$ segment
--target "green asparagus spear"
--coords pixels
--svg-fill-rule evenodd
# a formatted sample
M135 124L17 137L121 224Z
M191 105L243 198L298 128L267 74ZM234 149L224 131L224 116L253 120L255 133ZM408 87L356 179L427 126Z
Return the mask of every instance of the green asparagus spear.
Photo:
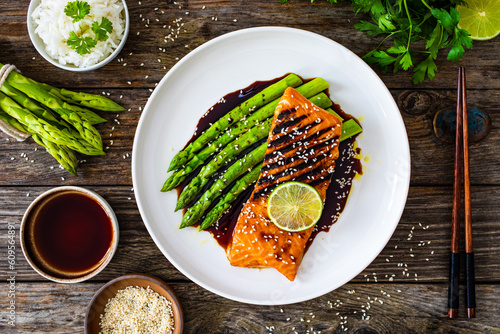
M177 202L176 211L185 207L193 200L206 183L207 184L211 176L227 163L236 157L247 148L268 136L272 121L271 117L262 124L254 127L229 144L213 159L201 169L199 173L195 176L183 190L180 195Z
M46 148L47 152L53 156L67 171L76 176L77 176L76 169L78 162L73 152L67 148L63 146L58 145L43 138L36 134L33 134L32 137L38 144ZM6 122L12 126L20 131L24 132L28 132L26 128L14 118L4 112L0 110L0 119Z
M254 126L267 119L273 116L276 107L279 101L279 98L262 107L247 118L243 118L222 135L212 142L201 151L195 154L189 162L181 169L173 173L165 182L161 190L164 192L175 188L198 167L200 166L213 154L223 148L236 137L246 132ZM307 83L298 87L297 91L321 108L328 108L332 103L326 94L322 93L312 96L330 87L323 78L315 78Z
M40 105L36 102L31 99L22 92L16 89L10 85L5 81L0 90L6 95L18 103L22 107L29 110L35 115L43 119L52 125L56 127L62 131L79 140L83 140L79 133L75 129L62 119L57 117L51 110L46 107Z
M205 213L205 212L209 207L212 201L219 197L222 191L230 184L255 166L261 163L264 157L268 143L264 142L255 149L249 153L241 160L236 162L228 168L226 172L219 179L214 182L211 186L193 206L189 208L183 217L180 228L190 226L197 222Z
M101 123L108 121L92 111L77 105L71 104L69 103L78 103L78 101L73 101L65 97L60 93L64 89L58 89L46 84L39 83L41 87L48 91L47 92L63 101L68 102L66 105L68 109L77 113L82 119L86 120L93 125ZM97 95L100 99L102 97ZM102 99L107 100L106 97ZM109 101L112 102L114 105L114 101ZM79 94L78 92L73 94Z
M21 106L30 111L37 116L44 119L51 124L58 127L63 127L70 128L69 124L54 115L54 113L48 109L38 104L20 91L11 86L5 81L0 90L2 92L8 96L15 101Z
M193 156L193 157L185 167L174 172L170 176L165 182L161 190L163 192L171 190L178 186L182 182L194 171L206 161L211 156L221 148L226 146L237 135L239 135L249 130L249 129L256 124L247 124L240 122L229 131L220 136L201 151Z
M286 88L291 86L295 87L301 84L302 82L300 78L294 74L290 74L283 79L271 85L238 106L217 121L194 141L176 155L171 162L168 171L175 170L182 167L192 158L194 154L202 149L215 138L224 131L232 124L236 121L240 120L241 118L282 95Z
M17 130L15 133L9 134L16 137L23 138L27 139L30 135L24 126L16 119L12 117L6 113L0 108L0 119L16 130L11 130L13 131Z
M64 101L69 103L82 105L81 106L103 111L122 111L126 109L124 108L113 101L103 96L88 93L78 92L74 92L63 88L61 89L54 87L44 83L39 83L46 91Z
M78 114L82 120L87 120L90 124L95 125L101 123L108 121L107 120L90 110L81 107L76 105L66 104L67 109L68 109Z
M235 158L243 151L252 145L267 137L271 128L272 122L272 118L271 117L262 123L250 129L250 130L231 142L213 159L208 163L199 171L198 175L191 179L188 185L183 190L179 197L176 208L176 210L182 209L192 201L207 182L211 176L227 163ZM320 108L324 108L330 106L332 102L323 92L318 99L314 99Z
M71 135L76 137L81 138L80 134L71 126L66 122L57 116L49 109L39 104L30 98L22 92L11 86L5 81L0 90L15 101L21 106L27 109L38 117L42 118L51 124L65 131L69 131ZM93 119L97 124L102 120L107 121L90 111L93 114L98 117ZM76 106L70 106L78 108L80 108ZM92 119L92 115L90 115Z
M83 120L74 112L68 110L67 103L52 95L45 91L37 82L14 71L12 71L8 76L6 80L8 84L26 94L29 98L33 99L46 106L58 114L67 122L74 126L81 136L85 140L98 150L102 152L102 140L97 130L87 121Z
M260 174L261 164L256 164L248 173L244 174L241 178L237 180L233 186L225 196L221 198L215 207L213 207L205 217L200 226L201 229L205 229L212 225L216 221L220 218L225 211L229 209L232 203L237 199L239 195L255 182L258 178Z
M360 126L354 119L350 119L342 123L340 141L342 141L357 134L362 132L362 128Z
M33 134L32 136L36 143L44 147L48 153L54 157L66 170L75 176L78 176L76 171L78 163L77 159L73 152L66 147L67 146L62 146L55 143L47 140L37 134Z
M74 150L87 155L104 155L105 153L101 150L97 149L85 141L72 136L67 132L59 129L49 123L43 119L36 116L20 106L13 100L0 91L0 108L12 117L16 118L29 132L38 134L45 139Z
M219 201L207 214L201 224L201 229L206 229L219 219L222 215L231 205L242 192L253 184L259 178L261 164L259 163L249 172L245 174L240 178L226 195L222 198ZM361 132L362 128L353 120L351 119L343 123L342 128L342 136L341 134L340 142L353 136Z

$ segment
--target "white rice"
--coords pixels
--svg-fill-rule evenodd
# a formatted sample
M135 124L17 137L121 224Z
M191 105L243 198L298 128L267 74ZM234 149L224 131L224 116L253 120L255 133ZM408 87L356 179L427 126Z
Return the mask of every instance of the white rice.
M120 0L84 0L91 6L90 13L85 18L77 22L73 23L71 18L64 13L64 9L69 1L67 0L41 0L40 5L33 11L32 15L35 25L35 32L42 39L46 46L45 50L51 58L56 59L61 65L72 64L81 68L89 67L107 58L117 47L123 37L125 26L125 20L123 10L123 2ZM98 41L95 47L91 48L91 53L87 54L81 55L69 47L66 43L71 31L79 32L81 26L90 27L95 20L100 23L103 16L111 21L113 26L113 30L106 41ZM94 38L92 30L90 28L85 31L84 36Z

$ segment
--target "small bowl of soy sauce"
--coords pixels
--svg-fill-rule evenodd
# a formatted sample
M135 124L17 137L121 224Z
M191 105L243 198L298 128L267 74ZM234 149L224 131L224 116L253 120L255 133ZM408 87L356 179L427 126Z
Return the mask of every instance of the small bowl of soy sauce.
M81 187L65 186L51 189L38 196L30 205L24 214L21 224L20 234L22 250L28 262L34 270L47 279L61 283L76 283L84 281L96 275L103 270L111 260L117 248L119 235L118 221L112 208L101 196L90 190Z

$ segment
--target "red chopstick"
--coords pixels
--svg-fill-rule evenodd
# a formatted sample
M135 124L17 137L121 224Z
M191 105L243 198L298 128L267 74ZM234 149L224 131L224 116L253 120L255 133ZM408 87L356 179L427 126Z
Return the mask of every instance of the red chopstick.
M475 309L476 305L475 294L474 257L472 245L471 197L470 192L469 158L468 143L468 125L466 99L465 68L459 67L458 76L456 120L455 155L452 219L451 240L449 290L448 299L449 305L448 314L450 318L456 318L458 315L459 297L460 243L460 209L461 183L462 179L461 174L461 159L463 155L464 209L465 245L466 301L467 317L471 318L475 317Z

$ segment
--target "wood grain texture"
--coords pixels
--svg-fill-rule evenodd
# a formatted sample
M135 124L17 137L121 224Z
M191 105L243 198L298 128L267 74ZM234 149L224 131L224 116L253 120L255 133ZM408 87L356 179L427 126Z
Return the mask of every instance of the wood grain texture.
M347 284L335 291L309 301L297 304L272 306L257 306L239 303L215 295L191 283L169 283L180 297L185 317L185 334L214 333L337 333L413 333L499 333L500 319L493 313L486 310L496 308L497 299L492 296L500 294L498 285L478 285L478 299L482 301L478 309L478 318L469 321L463 317L453 320L446 319L446 289L440 284L416 284L412 285L390 284ZM16 322L15 333L49 332L54 333L82 333L86 305L102 284L98 283L83 283L75 285L55 285L48 283L18 283L16 294ZM6 298L6 284L2 282L0 292L1 299ZM2 321L3 330L10 330Z
M61 183L68 184L86 184L131 185L131 160L133 140L137 124L151 93L150 89L110 89L106 87L101 89L88 89L83 91L99 94L110 93L109 97L127 109L121 113L99 112L108 121L97 126L103 140L106 156L89 157L81 156L85 162L79 168L80 178L75 177L64 171L50 170L57 165L55 160L29 138L25 143L8 140L4 134L0 132L0 159L3 169L0 179L0 185L17 185L23 178L31 180L31 185L53 185ZM456 89L451 90L393 89L391 92L400 109L406 128L410 144L411 162L411 185L453 185L454 145L446 143L437 138L433 129L433 120L436 112L444 108L453 108L456 101ZM476 108L487 112L492 120L492 130L485 139L469 145L470 169L470 185L500 185L500 152L497 148L497 144L500 140L500 90L469 90L468 95L469 109ZM370 163L375 163L372 158L365 166L370 169ZM174 148L166 144L164 149L169 150ZM192 127L194 132L197 121L193 121ZM207 110L199 110L200 117ZM336 100L334 91L331 99ZM214 104L219 97L214 97ZM356 112L362 117L363 112ZM24 152L28 157L21 157Z
M117 60L99 70L71 77L71 86L76 87L101 87L104 81L109 88L154 86L174 64L179 59L198 46L209 40L231 31L250 27L274 25L295 27L315 32L332 39L345 46L360 57L378 45L380 39L372 38L352 28L353 24L367 17L362 14L355 15L349 3L340 1L335 6L321 0L311 4L309 0L296 0L280 6L279 1L240 0L234 1L214 1L198 0L157 2L153 0L131 1L128 6L131 18L131 30L127 43ZM52 66L38 55L30 42L27 32L25 14L27 10L28 2L15 2L3 1L0 5L2 29L0 43L0 57L2 61L17 64L24 73L34 79L43 79L57 86L67 85L68 73ZM473 50L468 50L459 65L467 67L469 71L469 87L477 89L500 89L500 70L497 64L497 55L495 51L500 48L500 39L486 42L475 42ZM436 79L432 82L426 81L419 88L448 89L456 87L456 72L457 64L446 61L446 54L442 53L436 62L438 69ZM411 73L385 74L375 67L376 71L390 88L412 88ZM179 31L175 29L174 34L178 36L165 44L165 37L170 34L177 23L184 24ZM43 71L47 66L51 66L51 71ZM127 71L123 71L123 64L127 64ZM115 75L117 71L122 71L120 76Z
M389 242L373 263L356 277L352 282L405 282L410 283L433 282L446 283L448 275L448 270L452 200L452 187L411 187L408 199L401 221ZM187 279L172 266L155 245L148 233L141 219L131 187L88 186L107 200L116 212L120 227L120 238L118 250L108 267L94 279L100 281L106 281L123 274L146 271L146 273L175 280ZM497 219L500 215L500 209L496 204L500 199L500 187L472 187L472 216L474 227L476 278L478 282L499 282L500 270L497 259L500 258L500 246L497 241L500 237L500 223ZM19 224L25 210L34 198L49 188L45 187L9 187L0 189L0 221L4 222L0 227L0 250L4 252L7 248L7 223L15 224L17 233L19 233ZM43 280L25 261L18 242L16 271L20 274L18 281L39 281ZM0 280L8 270L8 262L0 262Z
M26 76L58 87L105 95L127 108L121 113L100 113L109 121L98 126L107 155L97 157L80 157L79 178L58 168L56 161L31 141L15 142L0 134L0 256L0 333L82 333L85 307L93 294L104 283L120 275L137 272L154 275L168 282L180 297L185 313L187 333L353 333L360 334L395 333L500 333L499 305L500 301L500 221L500 159L498 147L500 143L500 61L498 57L500 38L485 42L476 42L459 63L448 62L443 51L436 61L438 68L435 79L416 86L411 83L411 72L383 73L377 67L372 67L389 89L399 108L407 130L411 153L411 185L407 203L398 227L386 246L370 265L345 286L318 298L293 305L261 306L238 303L218 296L192 283L167 260L150 237L139 213L132 188L131 166L132 148L136 127L149 97L160 80L177 62L197 47L223 34L245 28L263 26L288 26L315 32L338 42L360 57L377 46L380 41L352 28L353 24L368 17L360 12L356 16L348 0L331 5L327 1L291 0L282 6L278 0L233 0L127 1L131 19L130 34L124 49L116 59L99 70L75 74L53 67L37 53L27 34L26 14L29 1L0 0L0 63L14 63ZM120 242L118 250L109 266L89 282L73 285L51 283L34 272L24 258L19 245L19 226L23 213L33 199L47 189L62 185L80 185L96 191L108 201L116 212L120 226ZM442 108L455 108L457 69L459 65L467 68L468 109L477 108L488 113L492 120L492 130L486 138L470 145L471 201L477 287L477 319L467 320L463 308L457 320L446 319L452 197L454 147L439 140L434 134L432 124L435 113ZM10 327L8 323L10 296L9 276L15 276L16 327ZM9 224L15 233L15 275L8 264ZM366 169L376 162L374 157L367 157ZM463 306L464 282L462 278L460 295Z

